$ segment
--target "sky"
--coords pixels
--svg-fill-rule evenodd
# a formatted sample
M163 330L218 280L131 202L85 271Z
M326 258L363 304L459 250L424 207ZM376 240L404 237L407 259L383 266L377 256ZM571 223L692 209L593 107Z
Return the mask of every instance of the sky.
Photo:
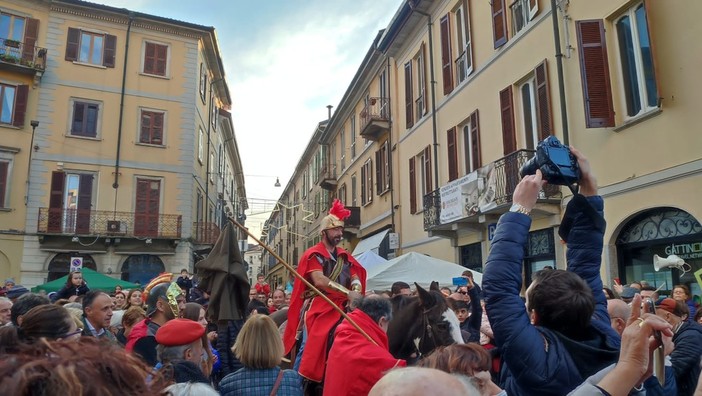
M201 0L197 1L163 0L91 0L95 2L207 26L215 26L226 77L233 103L232 112L237 142L242 161L249 207L246 223L252 233L258 237L264 221L268 218L297 164L318 122L327 119L327 105L337 106L378 31L386 27L404 0ZM280 179L281 187L274 187L276 178Z

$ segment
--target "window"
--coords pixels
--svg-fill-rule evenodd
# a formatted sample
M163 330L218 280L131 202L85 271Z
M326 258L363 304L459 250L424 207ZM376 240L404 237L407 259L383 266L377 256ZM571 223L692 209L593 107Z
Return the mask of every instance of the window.
M164 117L164 112L145 110L141 110L141 116L139 142L144 144L163 145Z
M414 107L413 96L412 67L412 62L410 61L404 65L405 82L404 86L405 90L405 94L406 126L407 129L411 128L414 124L414 112L413 105Z
M198 160L202 165L204 158L204 152L205 148L204 135L202 128L199 128L198 141Z
M578 41L578 50L580 58L580 63L583 97L585 112L586 128L593 128L610 127L614 126L614 113L606 44L603 20L585 20L576 22L576 29Z
M222 143L220 143L218 147L218 172L220 175L224 173L226 168L225 163L224 152Z
M53 232L84 234L91 233L91 212L96 194L97 183L95 183L95 174L89 173L65 173L61 171L52 172L49 209L48 229Z
M538 0L517 0L510 5L512 15L513 35L522 30L536 15L538 11Z
M470 20L467 5L464 0L460 5L453 13L455 24L455 40L459 54L455 61L456 67L456 79L458 84L464 81L473 70L472 57L472 51L470 25Z
M98 129L100 104L96 102L92 102L77 100L73 100L72 113L70 131L70 135L73 136L96 138Z
M539 141L544 139L553 133L552 128L550 105L550 97L546 61L543 61L519 88L521 97L526 149L533 150L537 147Z
M337 156L336 143L334 140L330 145L330 150L329 148L330 156L331 156L330 161L327 165L329 169L326 169L327 173L327 177L336 178L337 174L337 167L336 160Z
M9 193L8 188L9 183L11 166L11 162L4 159L0 159L0 208L8 208Z
M115 67L116 36L102 33L73 28L69 28L68 30L65 60L113 68Z
M493 37L494 41L494 48L496 49L504 45L507 41L507 23L505 11L505 0L492 0Z
M150 42L145 42L144 45L143 73L159 76L167 76L168 62L169 48L167 45Z
M503 144L503 152L505 156L517 150L515 128L513 109L513 104L512 87L509 86L499 93L502 130Z
M39 21L38 19L27 18L7 13L0 13L0 37L3 41L0 47L0 53L18 58L28 62L35 60L35 45L38 37ZM23 42L22 46L18 45Z
M453 85L452 57L450 33L450 15L448 14L440 18L441 57L443 84L443 92L445 96L452 92L454 86Z
M386 140L381 146L379 150L376 153L376 172L377 194L379 195L390 189L390 169L389 146L389 142Z
M346 184L342 184L339 188L337 192L337 197L342 203L346 204L347 192L347 188Z
M0 123L19 127L23 127L24 125L28 96L28 85L16 85L0 84Z
M475 171L482 166L480 140L479 113L477 109L469 116L468 123L464 124L461 129L463 138L464 156L464 168L465 174Z
M459 174L458 167L458 161L457 138L456 129L457 128L453 127L447 131L447 144L448 174L449 181L457 179Z
M0 38L8 40L19 41L19 42L23 41L23 37L25 32L25 18L7 13L2 12L4 13L0 13Z
M206 103L207 83L208 78L207 77L207 71L206 71L204 63L200 63L200 71L199 90L201 99L203 103Z
M352 160L356 158L356 121L355 114L350 117L350 135L351 143L350 147L351 153L351 158Z
M622 73L622 79L628 117L633 117L650 110L658 107L659 96L655 73L652 46L649 34L646 10L642 3L629 10L616 21L616 27Z
M355 206L354 207L358 206L357 203L357 185L356 174L354 173L351 177L351 206Z
M372 165L372 162L369 158L364 164L361 169L361 204L364 205L368 204L372 202L373 190Z
M427 113L427 108L426 70L425 63L425 47L422 43L420 50L414 58L414 62L416 67L416 74L417 76L415 90L415 95L417 99L415 99L417 120Z
M214 152L210 152L209 171L208 169L209 174L209 178L210 182L214 183L215 167L216 163L215 160L215 156Z
M341 171L342 171L346 168L345 157L345 130L342 126L342 128L340 132L340 142L339 146L340 152L340 163Z
M422 202L425 195L432 191L431 158L430 146L428 146L416 156L409 159L410 209L411 213L418 213L418 202Z

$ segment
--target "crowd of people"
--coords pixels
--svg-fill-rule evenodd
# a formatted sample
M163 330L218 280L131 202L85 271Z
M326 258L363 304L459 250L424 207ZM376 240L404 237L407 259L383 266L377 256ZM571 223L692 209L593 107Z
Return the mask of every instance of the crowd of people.
M70 273L62 290L47 296L32 292L8 279L0 295L0 388L4 394L21 395L352 395L576 395L702 395L702 313L686 285L675 285L670 297L660 296L658 290L642 281L606 289L600 276L604 232L603 199L597 195L597 183L585 158L573 148L582 172L579 192L569 201L559 234L567 245L567 270L546 268L535 273L526 289L521 275L525 246L531 224L530 213L545 182L540 172L523 178L513 193L514 207L499 219L480 286L467 270L454 287L432 288L428 291L398 280L388 291L366 290L366 270L339 244L348 212L338 200L321 223L321 241L306 251L299 262L293 287L270 287L262 273L250 288L242 317L213 320L210 291L200 287L186 268L174 281L170 274L161 274L142 289L92 290L78 270ZM415 353L406 360L393 356L388 331L395 315L409 306L411 300L422 303L422 336L412 340ZM433 349L422 354L425 338L433 341ZM432 316L434 307L448 307ZM453 336L445 339L438 335L443 331Z

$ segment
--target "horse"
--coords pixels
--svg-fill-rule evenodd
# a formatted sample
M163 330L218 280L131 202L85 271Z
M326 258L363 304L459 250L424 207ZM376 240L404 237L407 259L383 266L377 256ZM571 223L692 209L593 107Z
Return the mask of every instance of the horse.
M393 318L389 324L388 330L389 350L395 358L404 359L410 362L414 362L438 347L454 344L463 344L459 320L447 302L444 296L439 290L438 283L433 281L428 291L415 282L418 297L406 297L398 296L393 298Z

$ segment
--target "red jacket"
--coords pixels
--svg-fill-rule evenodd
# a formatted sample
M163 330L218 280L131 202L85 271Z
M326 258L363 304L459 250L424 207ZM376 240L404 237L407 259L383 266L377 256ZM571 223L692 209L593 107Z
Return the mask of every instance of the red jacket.
M325 376L324 395L342 396L347 395L366 395L375 384L387 371L396 367L406 367L406 361L394 358L389 351L387 334L369 316L357 309L348 316L375 341L378 345L373 344L353 326L346 319L337 327L335 339L329 354Z
M264 284L256 283L255 286L256 291L260 294L261 293L265 294L267 297L270 296L270 285L266 284L268 283Z

